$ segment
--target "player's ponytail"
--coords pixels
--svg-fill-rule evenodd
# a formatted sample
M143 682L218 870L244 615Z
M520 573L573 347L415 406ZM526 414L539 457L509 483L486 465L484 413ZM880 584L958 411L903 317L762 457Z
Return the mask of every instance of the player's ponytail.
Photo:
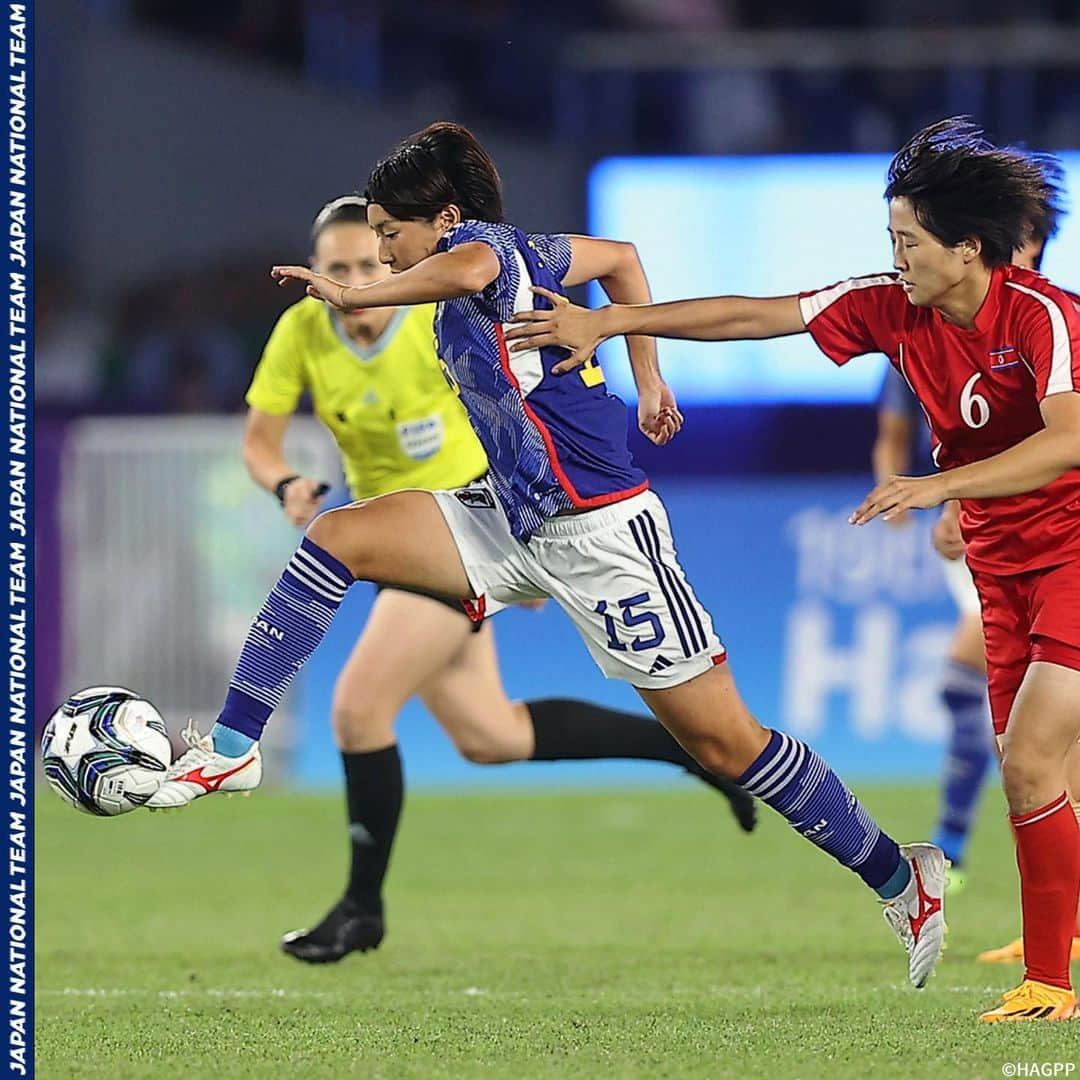
M503 221L501 180L494 162L471 132L463 126L448 122L436 122L413 135L373 167L365 192L366 198L399 220L431 220L449 204L459 207L462 218L494 222Z

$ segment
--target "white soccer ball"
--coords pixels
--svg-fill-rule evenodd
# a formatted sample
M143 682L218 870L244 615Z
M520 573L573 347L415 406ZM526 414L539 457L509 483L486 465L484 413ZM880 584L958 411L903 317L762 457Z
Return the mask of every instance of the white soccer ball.
M172 749L165 723L153 705L125 687L97 686L74 693L52 714L43 732L41 747L43 766L49 785L64 801L83 812L99 816L117 816L143 806L159 787L172 760Z

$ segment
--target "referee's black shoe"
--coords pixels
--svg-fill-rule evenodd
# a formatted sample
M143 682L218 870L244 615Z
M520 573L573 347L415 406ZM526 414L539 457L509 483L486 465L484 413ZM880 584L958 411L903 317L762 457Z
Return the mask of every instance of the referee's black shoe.
M281 950L298 959L310 963L335 963L353 951L365 952L377 948L383 939L385 932L383 914L365 911L351 898L343 897L315 928L291 931L281 938Z
M729 779L711 773L697 765L689 772L724 795L727 799L734 817L742 831L749 833L755 829L757 823L756 800L743 789Z

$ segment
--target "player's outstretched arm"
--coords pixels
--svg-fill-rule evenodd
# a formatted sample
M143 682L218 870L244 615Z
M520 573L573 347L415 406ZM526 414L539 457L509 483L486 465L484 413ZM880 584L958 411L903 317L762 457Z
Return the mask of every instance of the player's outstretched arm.
M622 304L647 304L652 300L649 284L634 244L572 234L571 239L571 262L563 281L564 286L571 287L596 280L611 301ZM626 341L629 358L638 394L638 421L640 430L656 445L665 445L681 429L683 418L670 391L660 373L655 339L645 336L627 336Z
M880 515L887 520L907 509L932 507L950 499L991 499L1026 493L1044 487L1072 469L1080 468L1080 392L1063 392L1044 398L1041 407L1045 428L992 457L934 475L921 477L890 477L872 491L850 518L851 523L861 525Z
M636 335L706 341L765 339L791 335L806 331L797 295L768 298L726 296L655 304L615 304L595 310L580 307L537 287L536 292L552 300L553 310L518 313L515 318L516 325L506 336L518 339L517 349L549 345L571 349L571 356L557 367L556 371L569 370L584 363L600 344L617 335Z
M295 281L304 282L308 295L323 300L339 310L347 310L414 305L458 298L481 291L499 276L500 266L495 252L485 243L470 242L426 258L412 267L381 281L366 286L351 286L315 272L306 266L273 266L270 275L280 286Z

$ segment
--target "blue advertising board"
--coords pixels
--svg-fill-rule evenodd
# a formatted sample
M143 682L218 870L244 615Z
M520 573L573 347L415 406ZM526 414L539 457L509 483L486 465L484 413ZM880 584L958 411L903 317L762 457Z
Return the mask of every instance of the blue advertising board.
M824 287L844 278L891 270L886 208L882 195L889 154L771 155L743 157L612 158L595 165L589 180L589 223L592 234L635 242L657 301L722 294L773 296ZM765 342L664 342L661 353L665 374L683 405L717 403L871 402L875 398L886 361L875 356L837 370L805 335ZM1080 219L1075 212L1062 220L1060 232L1047 248L1043 271L1067 288L1080 289ZM617 361L621 344L613 341L601 349L610 388L622 397L634 397L627 364ZM1061 153L1072 208L1080 204L1080 152ZM604 303L599 287L593 287L590 303Z

